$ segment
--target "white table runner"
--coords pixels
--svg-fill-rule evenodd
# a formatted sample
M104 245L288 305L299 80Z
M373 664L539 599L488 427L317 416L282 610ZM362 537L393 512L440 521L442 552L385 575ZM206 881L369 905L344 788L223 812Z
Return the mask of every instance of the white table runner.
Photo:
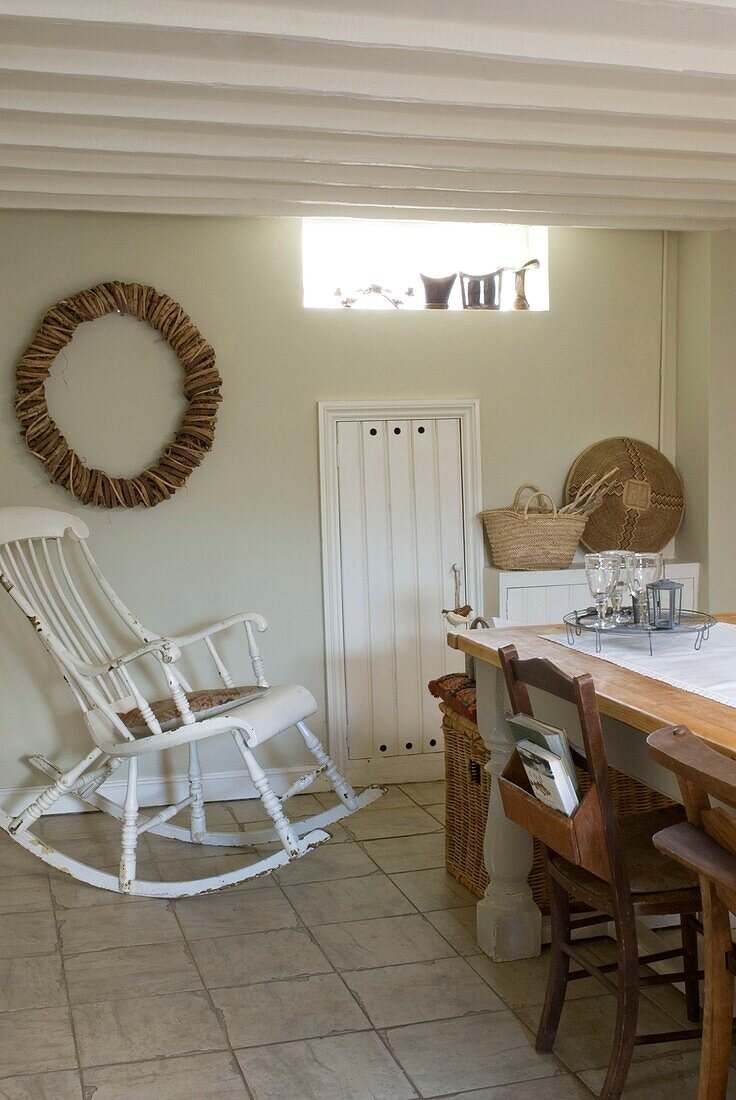
M658 632L652 636L652 656L649 652L648 637L630 638L603 635L601 653L596 653L595 634L585 631L570 646L564 633L541 635L547 640L590 655L679 688L736 708L736 626L717 622L699 651L694 650L695 635Z

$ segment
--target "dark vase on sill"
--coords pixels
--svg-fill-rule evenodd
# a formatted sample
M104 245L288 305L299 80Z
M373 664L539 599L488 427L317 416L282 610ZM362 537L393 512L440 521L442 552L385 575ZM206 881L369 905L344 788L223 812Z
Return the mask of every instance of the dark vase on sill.
M420 273L425 291L425 309L438 309L447 310L450 294L456 279L456 272L449 276L440 278L433 278Z
M505 268L500 268L495 271L484 275L474 276L460 271L460 278L463 308L467 310L477 309L496 310L500 309L501 284Z

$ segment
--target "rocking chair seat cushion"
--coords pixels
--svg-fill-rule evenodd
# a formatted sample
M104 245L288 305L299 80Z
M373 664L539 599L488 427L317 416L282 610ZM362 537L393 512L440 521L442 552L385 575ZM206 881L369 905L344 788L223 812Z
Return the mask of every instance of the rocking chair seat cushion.
M238 687L200 690L186 693L191 710L197 721L210 718L233 709L243 703L263 695L270 689L252 685ZM151 703L151 707L164 732L177 728L183 721L174 701L171 696ZM135 736L147 736L151 733L138 707L121 714L121 719Z

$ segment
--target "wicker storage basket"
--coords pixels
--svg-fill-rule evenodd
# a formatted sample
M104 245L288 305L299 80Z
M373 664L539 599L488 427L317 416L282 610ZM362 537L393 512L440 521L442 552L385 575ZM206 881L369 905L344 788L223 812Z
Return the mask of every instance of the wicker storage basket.
M485 511L481 513L489 545L492 562L498 569L511 570L568 568L587 524L587 516L566 514L560 515L551 496L534 485L521 485L510 507ZM545 497L551 505L551 510L530 509L531 501ZM526 490L534 490L522 507L521 497Z
M479 899L483 896L489 881L483 858L483 843L491 789L491 778L484 768L490 756L475 724L462 717L442 702L446 781L446 870ZM674 804L671 800L624 774L609 767L613 801L619 816L650 811ZM547 879L543 849L535 838L533 864L528 880L536 903L545 914L549 912ZM590 779L586 772L577 770L583 791L590 788Z

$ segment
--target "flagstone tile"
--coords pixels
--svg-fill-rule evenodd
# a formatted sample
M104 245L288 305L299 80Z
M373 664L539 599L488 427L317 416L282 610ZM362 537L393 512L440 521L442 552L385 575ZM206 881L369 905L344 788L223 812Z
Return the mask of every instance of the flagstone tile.
M460 884L442 868L406 872L390 875L391 880L416 906L420 911L427 912L477 904L477 900L472 893Z
M202 989L202 982L182 938L178 941L120 947L68 956L65 960L65 970L71 1004L99 1001L102 995L107 1000L128 997L141 997L158 993L169 993Z
M189 1055L121 1065L84 1069L83 1074L88 1095L96 1100L246 1100L248 1094L232 1053L228 1052Z
M339 970L351 970L425 961L455 955L454 949L431 926L421 914L311 926L311 931L332 964Z
M234 1048L256 1046L289 1040L328 1036L345 1032L370 1029L370 1023L336 973L285 981L269 982L242 987L215 989L211 994L216 1007L223 1015L231 1044Z
M504 1009L504 1003L461 957L443 959L365 970L342 972L343 979L359 1000L375 1027L380 1028Z
M61 956L57 954L44 955L0 960L0 1012L32 1008L58 1007L67 1005L67 996L63 978Z
M255 1100L342 1100L412 1100L417 1094L400 1068L375 1033L363 1032L346 1035L278 1044L235 1051Z
M221 893L181 900L175 903L176 912L185 936L189 941L241 934L246 930L254 932L292 927L297 924L297 916L281 890L274 886L251 891L228 890Z
M535 1054L533 1036L510 1011L503 1010L449 1020L414 1024L390 1029L383 1033L394 1056L424 1097L446 1096L451 1093L527 1081L528 1097L536 1097L536 1081L560 1073L559 1064L552 1055Z
M173 994L93 1002L74 1006L72 1010L79 1050L80 1064L84 1067L167 1057L182 1054L226 1049L227 1041L217 1016L204 993L185 992Z
M84 952L148 944L154 944L182 940L181 930L169 903L162 899L138 899L136 904L124 905L92 906L76 909L68 909L58 915L63 954L74 955Z
M5 1012L0 1015L0 1065L4 1074L10 1077L25 1074L32 1074L55 1070L75 1069L77 1062L69 1008L55 1007Z
M225 986L244 985L304 976L319 973L331 972L330 964L321 950L303 929L286 928L270 931L258 932L192 941L191 948L198 968L207 987L211 989Z
M415 912L414 906L388 878L380 872L374 875L336 880L320 883L308 883L284 887L284 892L303 920L309 925L344 922L352 920L394 916Z

